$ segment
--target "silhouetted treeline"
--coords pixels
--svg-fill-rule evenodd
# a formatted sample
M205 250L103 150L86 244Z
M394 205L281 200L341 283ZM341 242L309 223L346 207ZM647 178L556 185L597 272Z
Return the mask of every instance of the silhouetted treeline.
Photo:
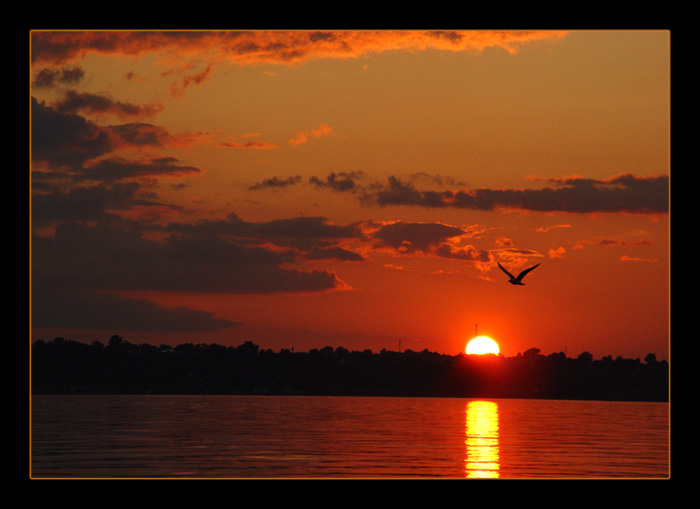
M106 345L99 342L89 344L57 338L49 342L39 340L32 345L32 393L37 394L233 394L396 396L526 398L651 401L668 401L669 376L668 363L650 354L643 361L608 357L596 361L587 351L575 358L566 357L563 353L542 355L534 348L514 357L447 355L430 352L358 351L328 347L303 352L263 350L249 340L234 348L213 344L182 344L175 347L132 344L114 335Z

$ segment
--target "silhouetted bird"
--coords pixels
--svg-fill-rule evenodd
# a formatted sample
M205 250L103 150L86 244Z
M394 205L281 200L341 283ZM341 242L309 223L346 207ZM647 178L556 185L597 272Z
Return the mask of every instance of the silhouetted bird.
M515 277L510 273L499 263L498 264L499 268L509 276L509 283L516 285L523 285L522 280L526 274L535 269L539 264L539 263L534 266L524 270L516 277Z

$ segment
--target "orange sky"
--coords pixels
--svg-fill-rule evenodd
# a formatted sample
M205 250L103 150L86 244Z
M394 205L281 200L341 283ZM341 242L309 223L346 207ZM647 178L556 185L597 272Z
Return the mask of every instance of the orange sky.
M650 352L667 359L669 344L670 33L665 31L421 32L367 32L31 32L32 256L32 337L106 341L114 333L131 342L239 344L250 339L264 348L305 350L327 346L374 350L406 348L452 354L462 351L475 329L494 338L507 357L534 347L542 351L644 358ZM516 272L540 262L521 287L509 285L497 262Z

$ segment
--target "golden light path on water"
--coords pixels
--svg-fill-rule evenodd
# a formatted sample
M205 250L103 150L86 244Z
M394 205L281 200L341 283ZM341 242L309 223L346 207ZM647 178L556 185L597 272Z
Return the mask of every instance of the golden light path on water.
M466 458L465 473L467 478L499 478L499 424L497 403L489 401L469 401L466 407Z

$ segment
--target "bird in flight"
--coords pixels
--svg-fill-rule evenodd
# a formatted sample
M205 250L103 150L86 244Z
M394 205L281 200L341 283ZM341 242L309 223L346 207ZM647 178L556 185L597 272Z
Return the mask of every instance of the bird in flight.
M498 264L499 268L509 276L509 283L516 285L523 285L522 280L526 274L535 269L539 264L539 263L530 268L523 270L516 278L510 273L499 263Z

